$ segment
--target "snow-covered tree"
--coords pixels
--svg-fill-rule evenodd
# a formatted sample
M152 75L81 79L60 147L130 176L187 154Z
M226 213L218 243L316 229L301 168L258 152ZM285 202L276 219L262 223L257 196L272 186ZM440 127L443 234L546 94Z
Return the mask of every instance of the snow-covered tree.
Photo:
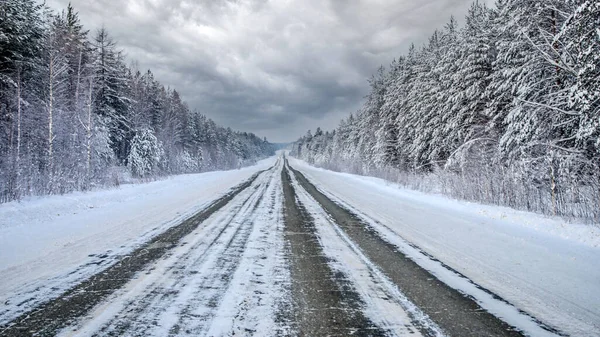
M128 165L133 175L142 178L150 175L155 172L164 154L162 145L153 133L152 130L146 129L137 132L131 143L131 149L128 158Z
M0 171L6 172L0 180L0 198L18 198L23 191L21 174L26 164L23 157L26 153L28 124L28 118L25 114L30 103L34 97L35 79L33 75L37 70L39 63L40 49L44 31L40 5L34 0L7 0L0 2Z
M423 48L410 47L407 55L393 60L387 71L380 68L370 81L370 89L361 108L346 119L333 132L302 137L294 144L292 154L319 165L362 173L388 172L395 168L400 174L442 174L443 186L453 186L451 194L482 201L502 203L555 214L594 214L600 216L597 205L600 195L600 33L600 4L591 0L498 0L492 9L477 0L467 13L464 27L459 29L454 18L441 30L436 30Z
M29 194L59 193L117 183L127 165L140 176L197 172L204 170L236 167L273 153L272 146L253 134L242 133L220 127L205 116L190 109L175 89L164 87L154 76L150 70L142 72L126 66L123 53L109 35L107 26L90 37L72 5L57 14L35 0L2 0L0 4L0 173L0 202L10 201ZM150 134L164 147L159 164L141 154L149 148L142 146L141 138L152 143ZM131 155L132 141L137 134L135 154ZM132 130L146 130L136 133Z
M555 37L555 41L560 41L564 47L565 53L568 57L566 62L574 74L576 79L569 89L569 108L579 113L576 136L579 148L583 150L590 159L600 155L600 17L600 3L592 0L583 1L575 0L568 1L575 9L565 22L559 34Z
M94 103L95 113L100 116L107 118L111 135L111 146L119 160L124 161L127 156L129 149L131 137L131 124L129 118L129 113L130 99L128 96L128 70L125 66L122 53L117 49L116 44L109 35L105 28L102 28L97 31L93 41L94 55L94 78L96 82L94 89Z

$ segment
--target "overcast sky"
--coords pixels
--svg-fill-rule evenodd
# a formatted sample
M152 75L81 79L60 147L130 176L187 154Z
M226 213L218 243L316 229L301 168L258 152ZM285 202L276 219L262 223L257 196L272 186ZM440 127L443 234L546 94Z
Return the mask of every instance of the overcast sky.
M387 65L397 56L405 53L411 43L422 44L435 28L442 27L453 14L461 22L471 0L155 0L47 0L48 6L61 11L71 1L85 26L93 32L104 24L131 61L136 61L141 70L150 69L163 84L176 88L192 108L205 114L220 124L237 130L253 132L274 142L293 141L310 129L320 126L325 129L333 129L342 118L359 108L368 89L367 80L380 65Z

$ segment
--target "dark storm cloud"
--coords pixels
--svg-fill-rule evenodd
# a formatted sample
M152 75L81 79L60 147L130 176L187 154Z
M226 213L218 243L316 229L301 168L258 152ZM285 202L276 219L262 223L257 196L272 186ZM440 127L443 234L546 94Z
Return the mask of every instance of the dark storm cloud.
M58 11L71 2L88 28L94 29L105 25L131 60L135 60L141 70L149 68L162 83L177 89L191 106L223 125L265 136L274 141L290 141L318 126L332 129L342 117L358 109L368 89L367 79L381 65L388 65L393 58L405 52L411 43L421 44L437 28L443 26L452 14L461 19L472 0L365 0L361 1L333 0L271 1L265 0L235 1L153 0L49 0L49 5Z

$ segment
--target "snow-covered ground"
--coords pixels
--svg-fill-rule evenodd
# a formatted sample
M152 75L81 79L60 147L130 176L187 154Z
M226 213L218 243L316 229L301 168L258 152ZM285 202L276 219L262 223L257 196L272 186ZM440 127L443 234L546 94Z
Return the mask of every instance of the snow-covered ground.
M77 323L62 330L59 336L102 336L125 335L163 336L168 335L203 336L259 336L294 335L289 320L293 304L289 264L292 257L286 255L284 211L284 199L281 176L283 165L282 159L273 169L261 174L249 188L243 190L226 205L208 218L197 228L182 239L179 245L156 262L148 266L134 278L104 301ZM344 274L365 302L364 313L390 336L420 336L419 329L411 323L416 319L433 330L438 328L401 294L397 288L355 247L327 217L327 213L295 182L298 199L314 217L320 242L331 261L332 268Z
M260 170L264 170L275 163L276 157L271 157L253 166L237 170L178 176L163 180L139 185L125 185L115 189L27 199L21 202L13 202L0 205L0 286L0 324L31 308L42 301L60 294L82 280L109 266L120 256L126 254L142 243L202 209Z
M517 307L549 325L574 336L600 335L600 229L594 226L570 224L563 221L507 208L482 205L406 190L380 179L335 172L312 167L301 161L290 158L290 164L301 172L328 196L347 207L373 224L386 240L396 245L423 267L429 270L448 284L475 297L482 306L507 320L526 329L529 322L506 308L493 308L495 302L486 300L485 292L476 293L478 288L471 285L454 272L448 274L448 269L419 253L417 249L411 253L401 242L409 242L467 277L476 284L493 292Z
M285 293L290 280L284 260L283 217L280 173L282 166L280 162L277 168L261 174L250 188L245 189L221 209L213 214L192 232L182 239L182 244L152 265L90 313L80 324L64 329L61 336L112 336L116 335L133 336L165 336L169 335L214 336L251 335L269 336L285 328L285 322L276 322L280 301L289 301L289 295Z
M369 223L381 236L449 286L470 295L485 309L533 336L552 336L521 310L554 328L573 336L600 336L600 229L594 226L570 224L561 220L505 208L475 204L407 190L380 179L333 172L312 167L290 157L290 164L301 172L325 194ZM283 194L280 176L283 165L280 159L274 169L260 175L250 188L244 190L190 234L175 248L93 310L81 323L62 331L67 335L94 332L109 327L116 333L142 328L151 335L163 335L180 328L216 335L253 331L264 335L288 327L276 317L282 301L290 301L288 263L284 256ZM0 206L0 324L50 298L56 297L79 282L107 267L152 237L202 209L260 170L266 169L277 163L275 156L255 166L239 170L180 176L147 184L123 186L117 189L30 199ZM412 323L436 328L369 259L302 187L294 180L297 199L313 218L317 236L332 269L345 275L365 305L364 312L369 319L393 335L404 335L416 331ZM130 320L139 323L128 327ZM506 302L493 297L500 295Z

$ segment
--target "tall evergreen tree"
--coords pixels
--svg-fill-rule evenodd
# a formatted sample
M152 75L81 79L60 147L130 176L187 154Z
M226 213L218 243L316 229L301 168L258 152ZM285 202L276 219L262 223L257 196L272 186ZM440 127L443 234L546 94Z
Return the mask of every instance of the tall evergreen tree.
M582 205L583 213L600 215L596 210L599 199L600 167L600 79L600 5L590 0L497 0L494 9L476 1L467 13L465 26L459 30L453 18L443 30L436 31L425 46L418 51L413 45L406 56L392 62L387 71L380 69L370 82L370 91L359 111L341 122L336 131L318 136L303 136L294 147L294 154L312 163L369 174L372 168L396 168L401 172L424 175L439 171L446 184L452 187L458 180L464 183L454 187L453 194L487 202L496 202L551 213L574 214L574 205Z

